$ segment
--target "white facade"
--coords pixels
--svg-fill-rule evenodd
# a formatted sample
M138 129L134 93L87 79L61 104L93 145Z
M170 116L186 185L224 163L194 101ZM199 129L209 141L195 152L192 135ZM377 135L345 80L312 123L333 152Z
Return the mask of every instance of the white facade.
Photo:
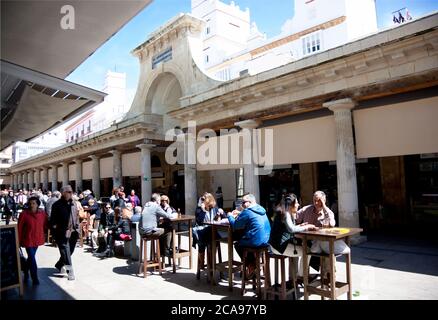
M126 73L120 73L108 71L105 78L105 82L102 92L108 93L103 102L95 107L89 112L83 115L66 128L66 141L71 142L77 139L108 128L115 123L120 122L128 111L130 107L126 105Z
M65 143L65 136L64 132L62 128L57 128L57 129L37 137L29 142L16 142L13 147L12 156L14 163L28 158L47 151L60 146Z
M204 38L204 52L207 57L204 62L205 70L210 76L225 81L239 77L242 71L246 70L252 75L278 67L319 52L329 50L378 31L375 0L335 0L331 1L315 0L295 0L294 17L286 23L281 34L268 40L258 30L254 22L248 30L250 24L249 9L242 22L241 32L232 32L229 27L233 21L243 14L233 2L227 5L217 0L192 0L192 10L194 15L207 21L208 36ZM239 46L232 46L231 42L222 40L228 37L239 41ZM239 47L244 49L237 52Z
M120 73L108 71L106 75L104 87L102 91L108 94L105 98L103 103L100 104L94 108L95 113L92 118L91 123L91 131L94 132L100 131L109 127L115 122L120 122L130 107L126 105L126 73Z

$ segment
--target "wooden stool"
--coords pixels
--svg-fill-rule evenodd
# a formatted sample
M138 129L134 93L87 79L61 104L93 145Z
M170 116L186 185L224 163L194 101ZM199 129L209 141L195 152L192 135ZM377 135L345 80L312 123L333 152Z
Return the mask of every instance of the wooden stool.
M283 255L279 255L268 253L266 255L267 264L266 262L266 274L264 298L266 300L271 293L274 296L279 296L279 300L286 300L287 295L294 291L295 299L297 299L296 286L296 274L295 265L292 257L288 257ZM285 259L289 259L289 264L291 271L289 277L289 281L291 281L291 289L287 290L286 272L285 263ZM275 282L273 286L271 285L270 266L270 258L274 259L274 265L275 263L274 272ZM281 274L281 282L279 283L279 264L280 262ZM279 286L280 290L276 290Z
M162 273L162 266L160 248L159 240L159 236L146 236L142 238L140 243L139 262L139 275L143 266L144 279L147 277L147 269L154 267L154 271L158 266L160 276ZM147 255L147 242L151 240L151 249L150 260L148 260ZM143 263L141 262L143 257Z
M207 278L208 281L211 281L211 277L212 275L210 274L212 257L211 256L211 245L208 245L206 249L207 261L207 263L205 263L205 257L204 259L204 263L201 267L201 261L200 256L198 251L197 268L197 272L196 277L199 281L200 277L200 273L201 269L205 269L206 266L208 271L209 272ZM219 263L222 263L222 257L220 247L220 240L217 240L217 247L216 245L218 255L218 259Z
M264 247L253 248L249 247L243 247L243 254L242 261L243 259L242 272L242 284L241 293L242 297L246 292L245 287L246 283L250 283L252 282L254 290L256 290L258 299L262 299L262 287L261 280L262 278L261 271L263 267L263 274L266 275L266 265L267 267L266 261L270 261L266 259L268 251L268 246ZM247 279L246 269L247 267L247 257L249 253L253 253L255 256L255 262L256 264L254 272L255 272L255 276L251 279ZM265 290L266 288L266 282L265 284Z
M330 287L330 279L328 276L326 279L326 271L329 275L330 273L330 268L326 269L325 270L325 265L324 260L330 258L330 254L320 253L313 253L309 252L308 255L313 256L319 257L320 259L320 272L319 276L320 278L316 283L316 287L320 286L322 290L331 290ZM349 255L349 253L345 253L347 254L339 254L335 255L335 259L343 255ZM325 296L321 294L321 300L325 300ZM336 272L336 268L334 265L334 272Z

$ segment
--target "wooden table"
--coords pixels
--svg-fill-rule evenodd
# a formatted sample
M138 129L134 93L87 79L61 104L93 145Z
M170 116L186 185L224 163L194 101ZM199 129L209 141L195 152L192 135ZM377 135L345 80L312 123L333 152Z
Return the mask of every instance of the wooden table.
M192 220L195 220L196 217L191 215L181 215L176 218L170 220L173 226L172 231L172 243L173 273L176 273L176 259L178 259L178 266L182 265L181 264L181 258L185 257L189 257L189 268L192 269ZM181 249L181 234L189 234L189 246L188 250ZM188 231L181 231L181 223L185 223L188 222ZM178 246L178 252L176 252L176 246ZM179 240L176 245L176 239Z
M297 233L294 236L303 240L303 260L302 258L304 272L303 276L304 288L304 299L308 301L308 297L311 293L320 295L322 298L326 297L334 300L339 296L347 292L349 300L352 300L351 257L351 249L350 253L346 254L346 283L336 282L335 265L334 242L337 240L345 240L346 244L350 247L350 237L364 231L360 228L329 228L327 229L320 229L316 231L308 231ZM325 290L323 281L320 282L321 288L309 286L308 282L307 249L307 240L313 240L328 241L330 252L328 255L330 262L330 288L326 289Z
M233 240L233 232L232 228L230 224L225 224L217 222L212 222L203 224L211 226L212 235L211 250L211 270L208 270L208 275L212 274L212 278L211 281L212 285L216 285L215 276L216 270L223 272L228 272L229 291L233 291L233 274L237 269L241 267L241 262L234 261ZM216 237L217 233L222 230L227 232L228 259L228 261L220 263L216 263Z

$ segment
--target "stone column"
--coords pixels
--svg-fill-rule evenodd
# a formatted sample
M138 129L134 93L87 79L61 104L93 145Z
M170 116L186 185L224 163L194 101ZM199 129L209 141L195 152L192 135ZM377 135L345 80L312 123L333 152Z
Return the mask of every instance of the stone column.
M122 168L121 151L117 150L112 150L111 152L113 156L113 188L122 185Z
M44 192L44 190L48 191L48 167L43 167L42 174L42 188Z
M141 149L141 196L142 206L149 201L150 201L152 193L152 188L151 165L151 149L156 146L152 144L145 144L147 143L138 145L136 146Z
M23 180L24 178L22 173L20 171L18 174L17 172L18 185L18 189L23 189Z
M34 171L33 169L27 172L28 176L28 182L29 186L28 189L30 190L34 189Z
M82 191L83 191L82 168L82 163L83 163L82 159L75 159L76 169L76 174L75 178L76 190L78 193Z
M258 203L260 200L260 196L259 177L257 174L258 166L257 168L258 159L254 159L254 155L258 155L258 143L253 134L254 130L260 125L257 121L251 120L248 120L240 122L234 124L238 126L247 132L247 138L251 137L249 141L243 143L243 159L247 158L250 161L244 161L244 192L253 194L256 198Z
M342 227L359 227L359 218L358 201L355 156L355 149L352 122L352 110L356 104L349 98L325 103L323 106L334 112L335 123L336 127L337 151L337 174L339 225Z
M66 186L69 185L69 162L63 162L62 165L62 170L63 174L62 181L62 186Z
M92 162L92 189L97 199L100 199L100 159L98 156L92 155L88 158L91 158Z
M196 132L194 133L188 133L185 135L184 152L184 175L185 197L185 214L190 215L194 215L196 210L198 200L197 183L197 170L196 147Z
M36 168L38 169L35 169L35 185L36 185L35 187L37 190L41 188L40 186L41 182L40 175L40 168Z
M17 178L17 190L22 189L22 175L19 171L17 174L16 172Z
M23 174L23 189L29 190L29 178L28 173L26 170Z
M52 192L53 192L58 190L58 166L56 165L52 165Z
M11 188L14 190L16 190L16 174L12 173L14 174L11 174L12 183L11 184Z

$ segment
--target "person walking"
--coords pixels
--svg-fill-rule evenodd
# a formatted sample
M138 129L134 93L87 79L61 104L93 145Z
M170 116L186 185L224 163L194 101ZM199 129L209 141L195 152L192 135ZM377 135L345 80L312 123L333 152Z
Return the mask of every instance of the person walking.
M73 193L72 187L68 185L61 188L61 198L53 204L52 209L50 222L55 240L58 246L60 253L60 258L55 265L56 269L61 272L64 265L67 272L69 280L75 280L72 264L71 254L73 254L79 234L79 219L77 210L73 203L72 197Z
M26 265L24 266L25 281L28 281L29 277L29 270L32 279L33 285L38 285L39 281L37 273L36 253L39 246L44 245L45 241L45 232L48 226L48 219L46 214L43 209L39 209L40 201L38 197L30 197L28 201L28 208L24 209L20 215L18 221L18 226L19 242L20 246L25 248L28 257L26 261Z
M11 189L8 193L7 197L5 199L4 211L6 216L6 224L8 225L10 221L11 217L16 217L17 210L17 206L15 201L14 198L14 194L12 190Z

